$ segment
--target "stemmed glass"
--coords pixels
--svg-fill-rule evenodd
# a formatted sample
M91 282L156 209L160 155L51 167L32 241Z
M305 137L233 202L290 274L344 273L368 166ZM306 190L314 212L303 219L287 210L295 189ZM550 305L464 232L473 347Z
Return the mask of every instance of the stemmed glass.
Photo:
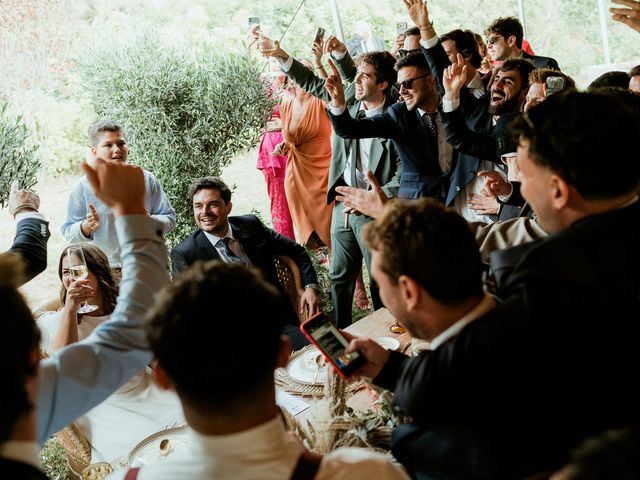
M71 277L74 280L79 280L88 278L88 273L89 273L81 246L76 246L67 248L67 259L69 266ZM88 301L83 301L77 312L79 314L84 314L92 312L98 309L98 305L91 305L86 302Z

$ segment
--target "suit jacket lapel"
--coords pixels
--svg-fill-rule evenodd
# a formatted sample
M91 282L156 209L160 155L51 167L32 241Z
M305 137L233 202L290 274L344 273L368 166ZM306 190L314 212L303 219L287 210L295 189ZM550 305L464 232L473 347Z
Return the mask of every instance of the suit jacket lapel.
M198 235L195 236L195 241L203 256L203 259L208 260L217 259L221 259L217 251L206 236L204 232L200 230Z
M229 224L233 234L233 237L239 241L245 254L246 254L252 264L256 265L256 255L255 240L251 238L250 232L247 231L240 228L236 225L233 225L236 223L234 217L229 217Z

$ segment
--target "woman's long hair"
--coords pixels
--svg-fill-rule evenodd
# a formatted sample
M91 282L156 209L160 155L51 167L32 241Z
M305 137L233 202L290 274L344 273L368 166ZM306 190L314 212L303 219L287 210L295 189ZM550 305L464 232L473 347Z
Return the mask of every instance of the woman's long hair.
M111 314L115 308L118 292L118 287L112 275L107 256L101 249L94 245L87 243L75 244L72 246L81 248L84 255L88 270L97 277L99 286L103 299L103 315ZM68 252L68 248L65 248L60 257L58 268L58 276L62 280L63 261ZM66 295L66 290L63 284L60 294L61 305L65 305Z

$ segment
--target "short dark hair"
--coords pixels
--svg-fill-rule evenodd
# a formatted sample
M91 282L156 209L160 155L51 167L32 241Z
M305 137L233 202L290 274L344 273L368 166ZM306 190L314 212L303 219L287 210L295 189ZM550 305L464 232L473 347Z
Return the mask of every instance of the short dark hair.
M34 320L30 310L17 287L23 277L23 265L19 256L12 254L1 254L0 259L0 309L4 318L10 320L3 323L0 338L0 375L3 385L3 394L2 407L0 411L0 443L4 442L10 438L16 421L23 415L28 413L35 407L30 400L26 385L27 380L37 374L37 365L33 361L33 354L38 348L40 340L40 332Z
M589 90L606 87L619 87L627 89L629 86L630 76L627 72L619 71L611 71L603 74L598 77L589 84L588 89Z
M588 439L578 448L572 452L566 476L567 480L601 480L615 478L640 478L640 465L637 460L640 453L640 433L637 428L627 428L608 431L597 437Z
M640 65L637 65L630 69L629 74L628 72L629 77L640 76Z
M482 59L479 52L478 45L474 33L469 30L456 29L446 33L440 37L440 43L448 40L454 43L458 52L466 59L470 59L471 65L476 68L480 67Z
M635 189L640 179L640 163L632 152L634 142L640 129L640 121L637 115L621 101L618 95L600 91L582 92L572 89L564 89L513 121L510 128L516 138L529 140L529 156L534 162L555 172L576 189L580 195L587 199L602 199L613 198L629 193ZM607 159L615 159L615 169L625 173L608 182L602 180L603 162Z
M431 70L430 69L427 61L424 55L421 51L413 51L397 60L395 64L395 70L398 71L402 68L407 67L416 67L422 70L426 73L431 74Z
M105 314L111 314L115 308L118 294L118 286L112 274L108 259L105 253L98 246L88 243L72 245L81 248L85 259L88 270L96 276L100 289L103 298ZM58 270L58 276L62 280L63 261L68 253L68 247L62 251L59 259ZM60 301L63 306L66 301L66 289L62 285L60 295Z
M105 118L99 120L90 126L88 132L88 136L89 146L96 148L100 139L100 138L104 132L120 132L124 135L124 129L121 124L114 120Z
M376 78L376 83L379 84L386 81L388 85L384 92L386 95L397 81L397 73L394 67L396 60L390 52L386 51L371 51L363 54L357 57L355 61L357 65L364 63L371 65L374 69Z
M536 83L546 83L547 78L555 77L559 77L565 79L565 88L575 88L575 81L569 76L557 70L548 68L544 68L540 69L534 69L529 75L529 85Z
M419 27L415 26L408 28L404 33L405 36L419 36L421 35Z
M528 88L529 84L529 77L532 71L535 70L535 66L530 61L523 59L519 58L515 59L511 58L505 61L498 67L498 71L503 72L518 71L521 79L521 88Z
M241 408L251 403L269 382L273 383L273 373L279 353L281 331L291 309L290 304L256 269L234 264L227 264L214 260L207 262L197 262L177 278L165 289L149 315L146 324L146 333L152 350L182 399L201 411L221 411ZM222 336L225 331L239 331L243 331L238 340L242 347L242 354L238 349L238 344ZM206 308L212 304L216 308Z
M485 35L489 35L493 33L503 36L506 40L511 36L515 36L517 48L522 49L522 45L524 34L522 25L516 17L510 16L508 17L500 17L494 20L485 30Z
M384 252L381 256L381 268L395 283L401 275L406 275L413 279L436 300L444 304L455 305L474 296L482 295L482 265L478 247L473 235L466 221L452 209L446 208L433 198L423 198L417 201L405 202L392 200L383 215L366 226L363 234L367 247Z
M196 178L188 187L188 198L192 201L195 194L202 189L214 189L218 190L223 201L227 204L231 201L231 196L232 192L225 182L219 177L209 176Z

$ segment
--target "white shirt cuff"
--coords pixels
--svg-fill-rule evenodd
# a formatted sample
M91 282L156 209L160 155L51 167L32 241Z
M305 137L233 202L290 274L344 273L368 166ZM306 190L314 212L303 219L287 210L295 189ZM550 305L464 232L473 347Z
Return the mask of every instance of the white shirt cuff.
M510 181L509 184L511 186L511 190L509 194L505 195L499 195L498 198L501 202L506 203L511 197L513 193L513 186Z
M442 103L442 108L444 113L447 113L452 112L458 109L460 105L460 100L459 98L452 100L448 100L443 98Z
M46 221L45 215L39 212L35 212L27 211L28 212L24 212L18 213L15 217L15 219L16 223L24 219L30 218L34 218Z
M346 104L341 107L335 107L332 103L328 103L328 108L331 114L335 116L337 116L341 115L345 112L346 108Z
M284 63L281 64L281 70L286 73L290 70L293 63L293 58L290 54L288 58Z
M427 40L423 40L422 38L419 42L422 47L426 49L429 49L435 47L439 42L439 36L435 35Z
M330 54L333 59L337 60L341 60L346 56L347 52L348 51L346 51L341 53L335 52L333 52Z

